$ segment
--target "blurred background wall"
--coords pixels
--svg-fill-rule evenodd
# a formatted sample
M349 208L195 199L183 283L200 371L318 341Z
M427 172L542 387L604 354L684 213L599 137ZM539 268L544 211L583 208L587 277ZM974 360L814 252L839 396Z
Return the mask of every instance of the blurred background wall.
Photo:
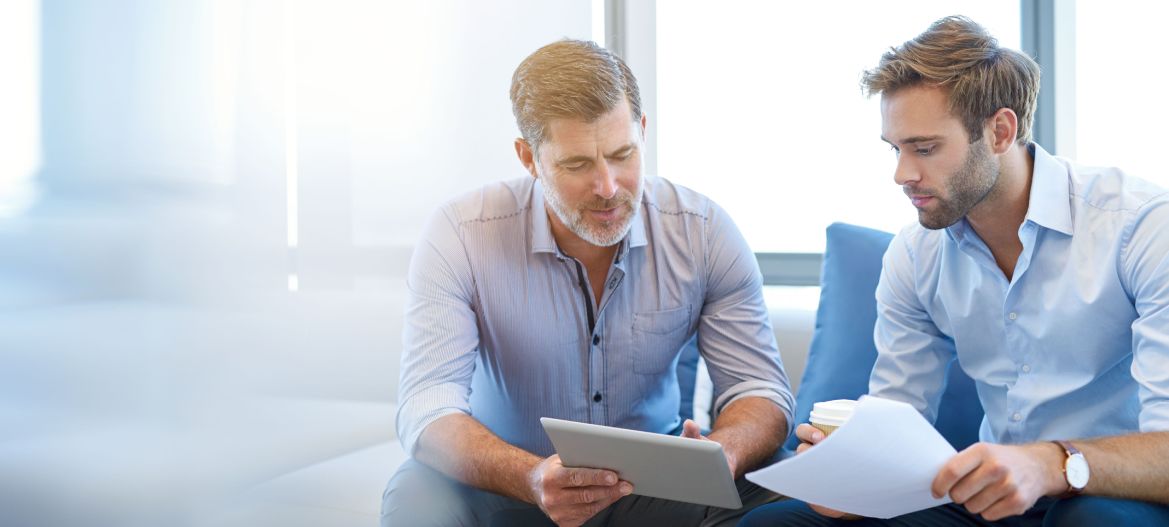
M0 405L0 525L64 525L76 519L113 525L214 524L223 504L249 485L327 459L382 444L392 446L405 269L420 227L439 203L488 181L524 175L510 146L516 133L507 96L511 73L520 60L540 45L562 37L590 38L592 4L587 0L535 0L412 2L233 0L150 1L13 0L0 9L11 83L0 96L11 106L0 155ZM376 510L377 491L391 473L393 460L383 454L368 470L381 482L368 497Z

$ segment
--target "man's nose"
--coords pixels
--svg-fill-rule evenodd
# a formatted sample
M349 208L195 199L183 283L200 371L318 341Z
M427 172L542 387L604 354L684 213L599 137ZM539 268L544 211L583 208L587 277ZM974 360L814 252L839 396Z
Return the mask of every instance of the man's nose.
M903 156L898 158L897 165L894 174L894 180L897 185L904 186L908 183L918 182L921 179L919 171L914 167L912 163L908 161Z
M594 189L594 193L598 196L604 199L611 199L616 195L618 187L616 179L617 172L611 168L607 161L598 164L598 169Z

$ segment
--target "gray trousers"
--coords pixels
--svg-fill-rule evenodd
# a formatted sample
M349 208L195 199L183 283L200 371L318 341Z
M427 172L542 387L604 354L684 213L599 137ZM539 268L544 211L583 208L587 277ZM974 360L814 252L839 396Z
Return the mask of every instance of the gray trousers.
M391 478L384 493L381 516L381 527L464 526L549 526L554 524L536 506L462 484L419 462L409 458ZM741 478L736 482L743 505L741 509L733 510L634 495L623 497L586 523L586 527L660 525L706 527L734 526L741 517L758 506L784 498Z

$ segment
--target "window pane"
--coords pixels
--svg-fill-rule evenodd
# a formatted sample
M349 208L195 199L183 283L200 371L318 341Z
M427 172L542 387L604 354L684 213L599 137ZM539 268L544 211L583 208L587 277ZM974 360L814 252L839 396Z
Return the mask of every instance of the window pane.
M297 171L288 175L288 240L296 249L288 286L301 291L353 287L352 277L378 279L403 270L425 223L440 204L490 182L527 176L514 152L513 139L520 135L511 112L509 92L512 73L525 57L542 46L566 37L588 39L593 29L590 0L503 0L489 3L472 0L433 2L387 2L298 0L292 3L295 21L291 45L285 48L287 75L293 78L293 111L285 110L295 141L288 148Z
M1018 0L972 1L913 0L893 4L880 2L790 3L738 0L719 3L716 9L708 2L672 0L658 3L658 86L660 175L709 195L728 210L757 252L821 252L824 244L823 230L831 222L844 221L893 231L917 218L914 211L892 179L895 157L880 139L879 99L864 99L859 87L860 73L876 64L884 50L916 36L939 17L964 13L985 26L1005 46L1018 49L1020 38L1020 8Z
M1163 133L1158 129L1169 121L1169 106L1163 90L1169 82L1169 74L1164 66L1162 53L1165 49L1162 17L1149 15L1148 4L1130 0L1115 0L1110 2L1081 1L1076 4L1076 62L1076 127L1076 159L1084 164L1119 167L1130 173L1169 187L1169 173L1163 169Z
M0 85L0 135L3 152L0 156L0 217L14 212L25 198L23 186L39 166L40 148L38 80L39 70L39 0L7 0L0 3L0 64L3 68Z
M544 45L566 37L588 39L592 34L591 3L587 0L508 0L504 2L461 1L390 3L383 18L355 10L342 27L348 38L360 44L345 51L357 67L341 76L351 89L346 95L350 131L349 160L352 173L354 242L358 245L412 245L425 222L439 204L487 183L526 175L515 155L511 139L520 136L510 109L509 92L512 72L527 55ZM320 105L324 112L334 105Z

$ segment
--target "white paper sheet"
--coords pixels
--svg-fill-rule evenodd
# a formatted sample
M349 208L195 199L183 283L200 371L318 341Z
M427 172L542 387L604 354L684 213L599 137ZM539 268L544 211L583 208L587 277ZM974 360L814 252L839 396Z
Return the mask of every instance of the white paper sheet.
M815 504L867 517L889 518L948 503L950 498L934 499L930 492L930 486L938 471L957 451L911 406L905 403L866 396L861 398L850 420L814 447L783 461L746 475L748 480L780 494Z

